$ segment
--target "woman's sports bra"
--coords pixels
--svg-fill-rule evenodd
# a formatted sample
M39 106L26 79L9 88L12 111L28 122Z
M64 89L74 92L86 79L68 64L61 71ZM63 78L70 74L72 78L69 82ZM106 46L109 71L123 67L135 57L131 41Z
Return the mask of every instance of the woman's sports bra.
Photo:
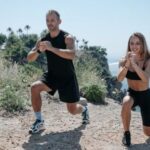
M127 79L136 80L141 80L141 79L136 72L131 72L133 71L128 70L126 76ZM145 66L143 66L142 70L145 70Z

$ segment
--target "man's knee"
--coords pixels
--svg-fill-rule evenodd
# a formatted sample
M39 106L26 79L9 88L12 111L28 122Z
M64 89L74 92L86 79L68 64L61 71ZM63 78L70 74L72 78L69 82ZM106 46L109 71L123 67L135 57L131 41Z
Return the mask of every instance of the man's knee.
M150 127L144 127L143 131L144 129L144 133L145 135L150 137Z
M68 110L72 115L76 115L77 113L77 108L76 104L67 104L67 108Z
M41 92L42 91L41 84L43 84L39 81L35 81L37 82L32 83L31 87L31 91L32 93L37 92Z

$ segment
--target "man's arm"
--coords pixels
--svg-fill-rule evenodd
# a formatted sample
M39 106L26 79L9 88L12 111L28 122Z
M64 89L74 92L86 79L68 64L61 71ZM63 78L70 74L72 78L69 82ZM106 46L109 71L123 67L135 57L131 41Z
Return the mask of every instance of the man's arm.
M66 49L62 49L54 48L49 41L45 41L40 43L40 47L39 48L40 50L44 48L42 47L45 47L45 50L51 51L53 53L61 57L66 59L73 60L75 56L75 42L74 38L70 35L68 35L67 37L66 35L65 41L66 45Z
M40 41L38 41L35 46L28 54L27 58L28 62L30 62L35 61L38 57L40 53L39 46Z

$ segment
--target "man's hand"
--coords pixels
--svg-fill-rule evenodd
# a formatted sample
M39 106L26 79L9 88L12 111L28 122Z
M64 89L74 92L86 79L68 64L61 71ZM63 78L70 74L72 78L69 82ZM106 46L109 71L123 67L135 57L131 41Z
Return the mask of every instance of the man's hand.
M44 42L40 42L39 46L39 50L42 52L45 52L43 51L49 50L50 51L52 47L51 43L48 41L42 41Z

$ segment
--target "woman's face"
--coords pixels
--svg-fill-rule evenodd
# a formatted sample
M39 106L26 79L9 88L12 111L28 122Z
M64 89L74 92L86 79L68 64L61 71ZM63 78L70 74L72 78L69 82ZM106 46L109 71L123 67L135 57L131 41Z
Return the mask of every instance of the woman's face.
M142 44L139 38L135 36L134 36L132 37L131 38L129 44L129 45L131 52L132 52L139 55L141 52Z

